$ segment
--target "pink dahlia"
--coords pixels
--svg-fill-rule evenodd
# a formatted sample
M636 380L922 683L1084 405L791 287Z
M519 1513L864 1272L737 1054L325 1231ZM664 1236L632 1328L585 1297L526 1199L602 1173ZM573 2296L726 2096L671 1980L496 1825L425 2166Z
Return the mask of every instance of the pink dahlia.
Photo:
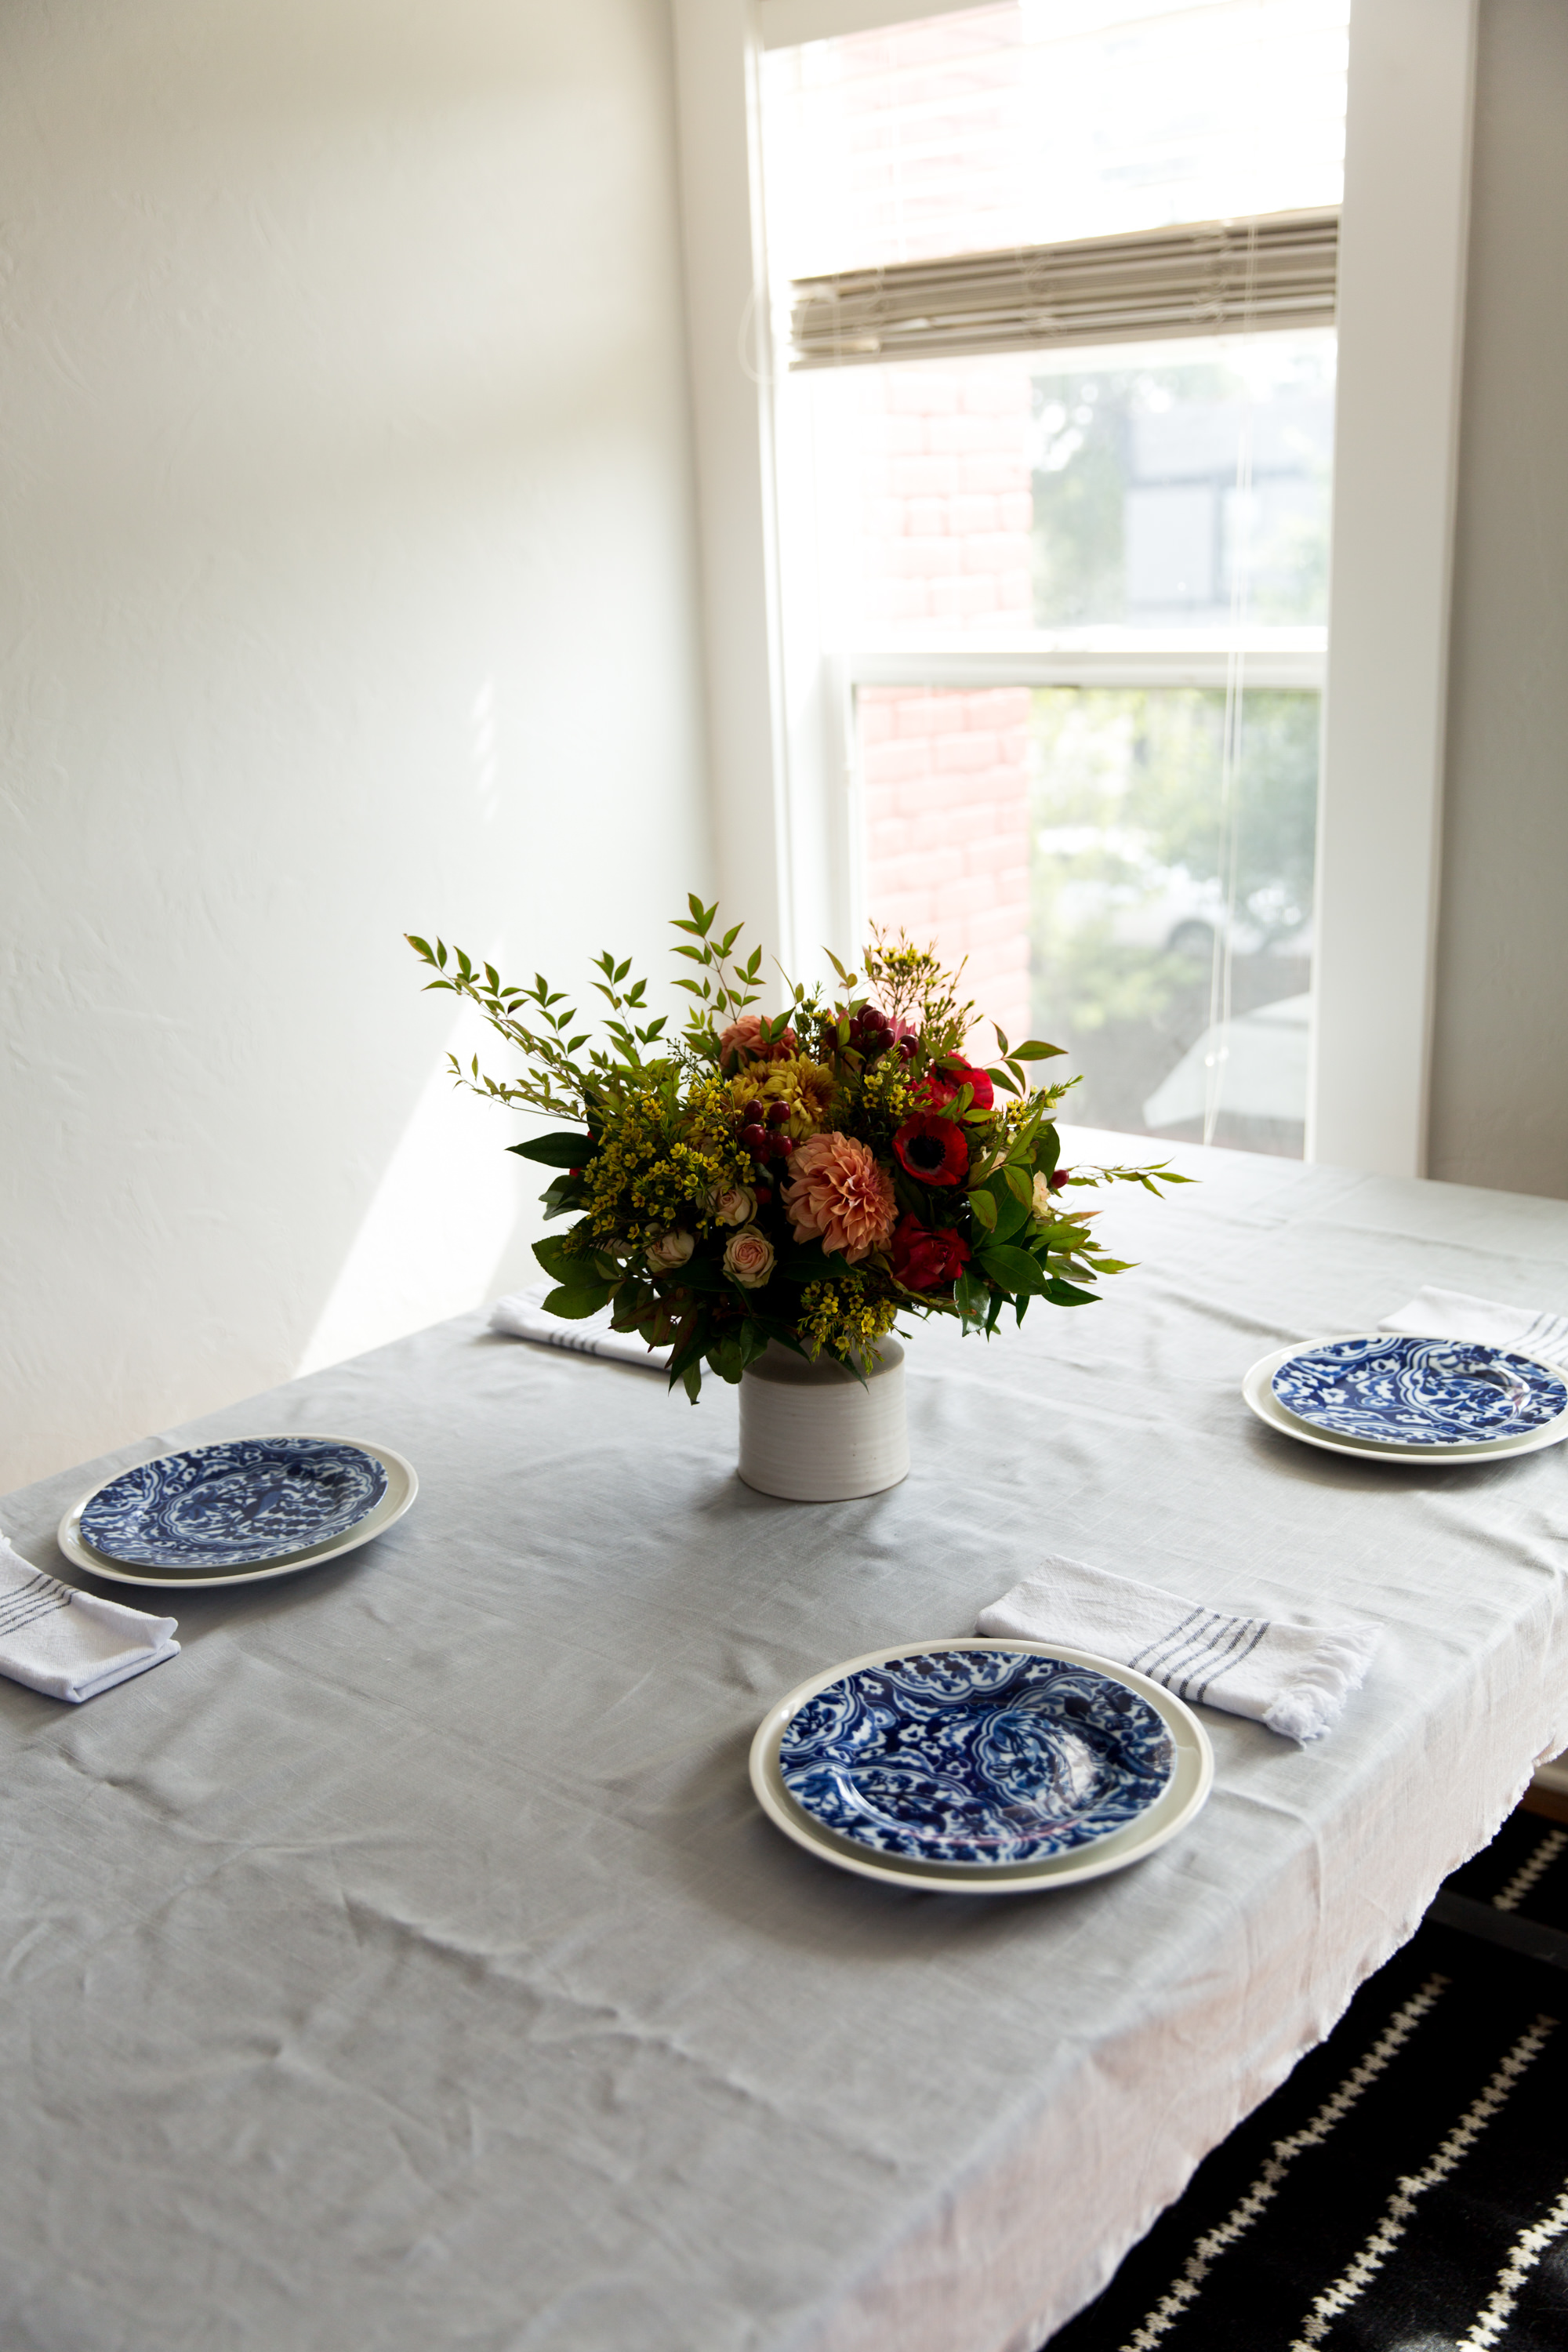
M892 1181L865 1143L837 1132L810 1136L790 1156L782 1198L797 1241L820 1238L824 1253L842 1252L847 1263L856 1263L889 1241L898 1216Z
M768 1044L762 1043L762 1016L746 1012L719 1033L720 1069L729 1074L745 1061L760 1059L774 1061L789 1058L797 1052L798 1041L793 1028L786 1026Z

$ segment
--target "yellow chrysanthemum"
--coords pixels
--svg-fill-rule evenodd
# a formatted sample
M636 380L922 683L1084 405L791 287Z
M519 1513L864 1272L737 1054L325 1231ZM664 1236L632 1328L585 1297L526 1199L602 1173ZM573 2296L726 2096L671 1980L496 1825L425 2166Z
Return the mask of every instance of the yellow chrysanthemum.
M789 1113L787 1132L795 1142L823 1130L829 1123L834 1094L834 1079L829 1069L799 1055L768 1064L755 1064L730 1081L730 1093L737 1115L756 1102L765 1108L775 1102L785 1104Z

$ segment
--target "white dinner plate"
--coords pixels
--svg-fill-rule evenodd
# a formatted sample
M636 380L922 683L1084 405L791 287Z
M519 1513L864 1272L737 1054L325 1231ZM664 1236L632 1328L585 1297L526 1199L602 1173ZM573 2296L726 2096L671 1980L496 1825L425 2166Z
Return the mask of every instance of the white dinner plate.
M945 1637L925 1642L905 1642L837 1664L810 1677L777 1702L760 1724L750 1751L750 1772L753 1790L769 1819L798 1845L834 1866L901 1889L977 1895L1018 1894L1080 1883L1115 1871L1150 1854L1188 1825L1210 1794L1214 1774L1213 1751L1205 1731L1191 1708L1150 1677L1069 1644L1011 1638ZM926 1652L966 1649L1024 1652L1087 1665L1135 1691L1160 1713L1175 1748L1175 1769L1163 1795L1134 1822L1087 1846L1050 1859L987 1869L879 1854L825 1828L796 1805L784 1787L778 1761L784 1725L816 1693L848 1674Z
M175 1570L130 1566L111 1560L83 1540L79 1528L81 1514L95 1495L124 1473L117 1472L82 1496L65 1514L57 1531L58 1544L68 1559L94 1577L132 1585L174 1590L213 1587L290 1575L343 1555L379 1536L408 1509L419 1490L416 1474L408 1460L390 1448L358 1438L330 1437L325 1442L355 1446L379 1462L386 1474L386 1489L374 1510L342 1536L283 1558L275 1558L254 1566L241 1565L216 1570ZM256 1433L264 1436L326 1436L317 1432Z
M1350 1459L1404 1466L1469 1466L1480 1462L1511 1459L1568 1440L1568 1415L1522 1436L1468 1445L1411 1446L1350 1438L1304 1422L1279 1402L1271 1387L1274 1372L1307 1347L1328 1342L1292 1342L1260 1360L1246 1373L1242 1385L1243 1401L1265 1425L1296 1441ZM1509 1353L1524 1356L1561 1381L1562 1370L1523 1349L1510 1347ZM1370 1336L1346 1333L1345 1338Z

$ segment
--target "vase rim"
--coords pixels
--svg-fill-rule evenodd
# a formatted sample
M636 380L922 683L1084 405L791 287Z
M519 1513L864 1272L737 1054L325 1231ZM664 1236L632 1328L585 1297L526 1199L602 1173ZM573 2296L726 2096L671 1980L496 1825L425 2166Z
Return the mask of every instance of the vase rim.
M772 1340L764 1355L747 1366L742 1378L783 1385L818 1386L847 1381L858 1385L855 1375L829 1356L821 1356L814 1361L797 1355ZM865 1368L868 1381L898 1369L904 1362L904 1349L898 1340L889 1336L878 1343L874 1360Z

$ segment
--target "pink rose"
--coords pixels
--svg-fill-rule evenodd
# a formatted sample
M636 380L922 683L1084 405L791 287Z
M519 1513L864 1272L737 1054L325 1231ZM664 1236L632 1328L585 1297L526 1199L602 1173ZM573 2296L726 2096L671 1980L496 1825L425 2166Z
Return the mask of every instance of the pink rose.
M770 1279L775 1262L775 1255L773 1245L764 1234L753 1224L747 1224L733 1234L726 1245L723 1259L724 1271L738 1284L748 1288L762 1287Z
M842 1252L847 1263L856 1263L889 1241L898 1215L892 1179L863 1142L839 1133L812 1136L797 1147L787 1162L789 1178L782 1195L796 1240L820 1239L824 1253Z
M716 1192L710 1198L709 1206L715 1222L723 1226L739 1227L747 1223L754 1215L757 1201L754 1188L744 1183Z
M677 1229L652 1239L646 1244L647 1262L655 1274L671 1272L687 1262L692 1255L694 1237L691 1232Z
M719 1039L721 1069L729 1074L745 1061L761 1059L775 1062L795 1055L799 1046L795 1030L787 1025L766 1045L762 1042L762 1016L747 1012L721 1032Z

